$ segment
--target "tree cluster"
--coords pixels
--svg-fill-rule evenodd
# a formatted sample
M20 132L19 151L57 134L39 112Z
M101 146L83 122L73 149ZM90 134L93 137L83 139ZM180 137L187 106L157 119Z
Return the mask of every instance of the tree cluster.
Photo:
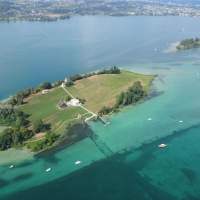
M27 140L31 138L36 134L40 132L45 132L50 130L50 124L45 124L42 120L38 120L33 123L31 127L28 119L29 115L12 107L3 107L1 108L0 109L0 124L8 126L10 128L5 129L0 135L0 150L5 150L14 146L21 145ZM53 134L49 134L45 141L45 144L51 144L55 137Z
M141 100L142 99L146 96L146 93L140 81L137 81L129 88L128 89L126 92L122 92L117 98L116 103L114 107L109 107L105 106L100 110L98 114L101 116L102 115L106 115L113 111L115 111L114 112L118 110L118 108L132 104L134 104Z
M108 113L112 112L113 108L111 107L104 106L98 113L100 116L110 114Z
M71 86L73 85L75 81L90 77L95 75L106 74L120 74L121 72L119 68L115 66L108 69L104 69L96 72L94 72L83 74L76 74L72 76L69 77L69 81L66 84L66 86Z
M47 134L46 132L45 138L36 142L30 143L26 146L29 148L33 151L38 152L36 151L40 151L48 147L51 147L56 140L57 140L58 137L59 136L53 133L49 132Z
M0 124L6 125L10 125L17 126L17 127L24 126L28 125L29 121L28 119L29 115L21 111L15 109L11 107L2 107L4 108L0 108Z
M24 99L26 98L34 92L34 89L30 88L19 92L14 96L10 99L8 103L12 105L13 106L17 105L21 105L24 104Z
M146 94L140 81L135 82L126 92L123 92L118 96L115 107L125 106L128 105L136 103L143 98Z
M33 132L25 127L17 127L13 128L8 128L3 131L0 135L0 150L5 150L14 146L20 145L24 143L23 142L31 138L34 134Z
M189 38L191 39L186 39L181 41L179 45L178 44L176 48L179 50L189 49L194 48L199 48L200 46L200 38Z
M45 132L49 130L50 130L50 124L46 124L40 119L38 120L36 120L33 124L33 129L34 133Z

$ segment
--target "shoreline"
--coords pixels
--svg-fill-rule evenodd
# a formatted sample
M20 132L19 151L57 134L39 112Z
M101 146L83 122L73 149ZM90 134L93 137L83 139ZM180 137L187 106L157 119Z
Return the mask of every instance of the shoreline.
M54 23L59 22L72 20L73 18L80 17L108 17L117 18L132 17L136 18L137 17L179 17L198 18L199 20L200 16L198 15L191 15L187 16L175 15L133 15L129 14L123 15L118 15L100 14L94 14L96 15L90 14L81 15L79 14L74 14L76 15L69 16L69 18L60 19L52 20L33 20L19 19L13 20L15 19L5 20L0 20L0 23L8 24L11 23L22 23L26 22L35 23Z

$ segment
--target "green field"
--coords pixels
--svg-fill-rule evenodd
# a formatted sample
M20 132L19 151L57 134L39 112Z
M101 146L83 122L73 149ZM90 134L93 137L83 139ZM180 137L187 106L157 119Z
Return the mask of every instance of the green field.
M132 86L135 81L141 81L141 82L144 87L146 91L148 91L152 81L155 77L151 75L144 75L135 73L128 71L123 71L119 74L105 74L97 75L77 81L76 81L75 85L67 89L76 97L82 98L86 100L85 107L86 107L94 112L98 113L99 110L104 106L108 106L112 107L115 103L116 102L116 98L122 91L126 91L130 86Z
M32 96L25 105L21 106L20 109L26 113L30 114L30 120L33 122L41 118L44 122L49 123L52 125L52 131L59 133L63 131L67 123L71 121L76 118L77 118L78 114L85 114L86 112L82 109L77 107L73 107L62 110L58 109L57 106L58 102L62 99L63 99L67 96L63 89L61 88L55 88L47 94L44 95L40 94Z
M0 135L1 133L1 132L5 130L7 127L5 126L0 126Z

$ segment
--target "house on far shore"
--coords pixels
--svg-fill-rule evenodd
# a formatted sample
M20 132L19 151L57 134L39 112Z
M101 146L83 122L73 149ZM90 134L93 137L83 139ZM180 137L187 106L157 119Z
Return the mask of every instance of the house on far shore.
M43 96L44 94L48 94L49 92L49 90L47 89L46 89L42 90L42 92Z

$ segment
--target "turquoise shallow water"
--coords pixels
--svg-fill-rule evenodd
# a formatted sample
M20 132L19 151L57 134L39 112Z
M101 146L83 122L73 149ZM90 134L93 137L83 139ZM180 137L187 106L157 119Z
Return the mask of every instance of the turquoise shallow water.
M72 146L45 156L33 157L26 161L0 164L0 199L20 200L45 199L73 199L77 200L100 199L117 200L142 199L164 199L168 200L179 199L199 199L200 180L199 175L199 155L200 106L199 102L200 96L200 73L199 50L173 54L164 52L168 43L174 42L183 37L196 35L200 30L197 19L187 18L150 18L146 17L132 18L117 18L87 17L82 19L75 18L66 25L66 21L55 24L44 24L46 39L41 38L40 43L33 39L37 31L42 25L35 22L28 33L29 23L3 24L5 33L12 34L11 30L17 30L21 33L30 36L24 40L20 39L13 44L8 42L8 49L15 51L16 45L25 47L33 58L22 60L20 56L28 54L20 51L15 55L11 54L12 60L6 58L6 53L1 48L1 68L0 81L4 84L0 90L2 98L18 88L23 88L27 84L36 84L43 78L55 79L63 76L65 69L69 74L76 70L80 72L94 69L100 65L108 65L115 62L132 70L147 73L159 74L152 87L160 94L136 106L127 107L121 112L110 117L110 125L105 126L100 123L91 123L90 126L97 139L95 144L91 139L87 138ZM77 68L67 68L63 67L66 63L70 65L76 63L70 61L66 55L56 54L54 63L49 63L50 52L55 52L54 48L46 49L45 44L53 45L62 52L64 47L69 50L69 44L77 60ZM8 72L12 71L11 64L16 63L15 69L20 69L17 65L27 70L18 77L13 76L12 82L7 81ZM43 58L44 67L39 77L34 76L38 68L32 67L41 62ZM41 51L40 46L46 53L37 62L37 47ZM61 35L50 44L56 26L58 28L56 32ZM167 143L168 147L162 150L157 147L161 143ZM94 61L90 68L84 68L90 60ZM67 43L63 43L65 34L68 34ZM89 38L88 27L95 26L89 32L92 32ZM48 173L44 171L51 166L52 171ZM81 34L78 41L72 37ZM73 164L78 160L83 162L79 165ZM28 69L25 65L30 63L34 63ZM14 164L15 168L9 169L9 164ZM187 32L179 32L184 26ZM103 37L99 37L103 32L108 34ZM55 74L52 69L58 64ZM84 44L84 48L80 48L80 41ZM127 47L119 51L120 45ZM85 54L85 63L81 58ZM117 40L124 37L123 42ZM124 28L119 30L119 24ZM118 30L115 35L112 30ZM160 49L155 52L154 47ZM81 49L83 53L77 54ZM101 27L104 20L105 26ZM16 77L19 81L16 85ZM4 160L4 154L0 159ZM105 47L103 49L94 47ZM92 52L87 50L92 48ZM147 118L152 118L151 122Z
M154 84L158 91L162 91L161 95L153 98L135 107L128 107L122 112L110 118L110 125L105 126L100 123L91 123L92 130L98 137L97 144L93 143L90 139L86 139L68 148L44 157L34 158L32 161L16 164L15 168L9 169L8 164L0 167L1 177L1 186L0 195L6 199L33 199L37 198L41 199L46 198L53 199L57 198L64 199L68 196L72 199L82 199L95 198L95 194L100 199L131 199L134 197L136 199L190 199L199 197L198 187L200 187L199 172L199 163L198 159L199 153L198 147L200 119L200 113L198 97L196 93L200 88L200 80L197 74L199 71L197 67L188 63L178 68L166 68L162 64L160 69L148 69L149 72L156 72L161 75ZM167 148L162 150L157 147L159 143L164 143L169 144ZM81 165L74 165L75 160L82 160ZM44 170L50 167L53 169L49 174ZM93 161L101 161L91 165ZM153 121L147 121L150 116ZM14 194L5 198L9 194L14 192ZM182 119L183 123L178 122ZM23 192L18 192L22 190L26 190Z

